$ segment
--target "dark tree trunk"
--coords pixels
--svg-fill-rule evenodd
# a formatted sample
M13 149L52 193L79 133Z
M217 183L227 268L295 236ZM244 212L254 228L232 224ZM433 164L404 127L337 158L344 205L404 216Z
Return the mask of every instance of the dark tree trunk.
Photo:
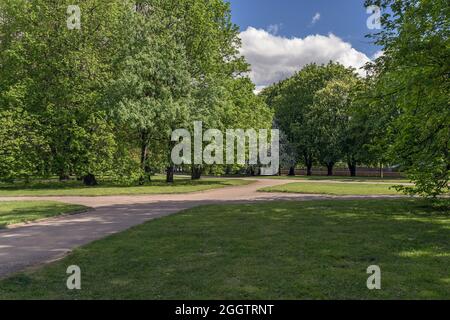
M334 163L328 163L327 166L327 171L328 171L327 175L329 176L333 176L333 173Z
M92 174L87 174L87 175L83 177L83 181L84 185L89 186L97 186L98 184L98 183L94 175Z
M312 170L313 164L313 160L311 155L304 155L305 163L307 170L307 176L312 176Z
M170 166L168 166L166 170L166 182L169 183L173 183L174 181L174 166L172 165Z
M147 158L147 154L148 150L147 144L142 144L141 149L141 159L140 161L141 167L144 171L145 169L146 162Z
M295 176L296 175L295 171L295 167L293 165L291 168L290 166L289 173L288 175L291 176Z
M354 162L349 162L348 165L351 177L356 177L356 163Z
M152 176L152 171L151 167L147 164L145 167L144 171L146 176L146 180L149 182L151 182Z
M192 170L191 179L193 180L197 180L201 179L202 171L202 166L198 165L194 165L192 166Z
M151 182L151 168L147 165L146 164L142 174L141 175L139 179L139 185L144 185L149 182Z
M308 164L307 167L307 176L312 176L312 164Z

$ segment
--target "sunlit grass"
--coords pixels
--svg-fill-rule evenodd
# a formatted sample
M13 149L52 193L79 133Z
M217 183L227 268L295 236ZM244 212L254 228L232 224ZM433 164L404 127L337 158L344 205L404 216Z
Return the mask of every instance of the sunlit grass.
M377 177L361 177L339 176L290 176L282 175L284 176L279 176L261 177L267 179L290 180L295 180L318 181L329 180L341 182L366 182L377 183L375 182L382 183L410 183L411 181L405 178L391 177L383 177L385 178Z
M10 202L0 202L0 228L13 224L28 222L51 217L63 214L71 213L85 210L87 208L79 205L73 205L56 202L44 201L33 201L19 202L14 201Z
M89 187L85 186L79 181L73 180L61 182L56 180L37 181L33 181L29 183L0 184L0 196L97 196L120 195L170 194L186 193L202 191L230 186L245 185L251 183L251 181L234 179L203 179L193 181L186 177L177 177L174 183L166 183L161 176L155 176L152 181L142 186L136 185L121 185L107 180L101 181L99 185L94 187Z
M346 183L333 183L329 182L317 183L297 182L299 183L293 183L277 186L264 188L258 191L269 192L298 193L307 194L318 194L341 195L403 195L392 187L395 185L381 184L353 183L350 182Z

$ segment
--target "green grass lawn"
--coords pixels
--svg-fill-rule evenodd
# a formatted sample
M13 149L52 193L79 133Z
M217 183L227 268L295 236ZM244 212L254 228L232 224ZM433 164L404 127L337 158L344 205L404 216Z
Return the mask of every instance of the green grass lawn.
M24 222L28 222L59 215L82 211L86 209L84 206L67 204L57 202L43 201L34 201L18 202L13 201L9 202L0 202L0 229L12 224L15 224Z
M328 182L320 183L297 182L299 183L293 183L260 189L259 191L268 192L298 193L309 194L347 195L402 195L402 193L397 191L391 187L394 185L381 184L347 183L332 183Z
M370 182L391 183L410 183L411 181L405 178L389 177L382 178L378 177L360 177L338 176L271 176L269 177L261 177L264 178L274 179L293 180L299 180L316 181L329 180L343 182Z
M7 184L0 184L0 196L101 196L124 195L166 194L186 193L221 188L229 186L244 185L251 183L252 181L232 179L204 179L192 182L189 178L177 177L174 184L168 184L160 177L155 177L154 181L143 186L118 185L114 183L106 181L102 182L96 187L86 187L81 182L73 180L61 182L55 180L45 181L37 181L26 184L25 183Z
M7 299L401 299L450 299L450 216L448 212L434 210L415 200L391 200L282 202L242 205L208 206L188 210L179 214L153 221L78 249L64 259L32 272L18 274L0 282L0 299ZM81 267L81 291L66 290L66 268L72 264ZM382 290L369 291L366 286L368 276L365 271L371 265L380 265L382 272Z

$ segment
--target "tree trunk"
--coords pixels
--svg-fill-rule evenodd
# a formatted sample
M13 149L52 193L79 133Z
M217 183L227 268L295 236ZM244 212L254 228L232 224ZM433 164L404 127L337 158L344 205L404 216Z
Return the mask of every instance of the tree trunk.
M306 155L305 153L304 157L305 163L307 170L307 176L312 176L313 159L311 155Z
M288 176L295 176L296 175L295 171L295 167L293 166L291 167L290 167Z
M89 186L97 186L98 184L98 183L94 175L92 174L87 174L87 175L83 177L83 181L84 185Z
M146 181L146 171L148 156L148 135L146 131L145 130L141 132L141 151L140 164L142 171L141 178L140 176L139 183L140 185L144 185Z
M312 164L307 164L307 176L312 176Z
M201 178L202 172L202 166L198 165L194 165L192 166L192 170L191 179L194 180L199 180Z
M328 163L327 166L327 171L328 171L327 175L329 176L333 176L333 173L334 163Z
M354 162L349 162L348 165L351 177L356 177L356 163Z
M174 181L174 167L175 166L171 165L167 167L166 172L166 182L169 183L173 183Z
M146 178L146 180L149 182L151 182L152 178L152 169L147 163L144 170Z

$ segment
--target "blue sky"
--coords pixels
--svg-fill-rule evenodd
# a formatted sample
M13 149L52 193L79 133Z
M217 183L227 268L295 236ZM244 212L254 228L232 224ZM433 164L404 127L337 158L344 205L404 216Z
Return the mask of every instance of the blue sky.
M363 5L365 0L228 0L231 4L233 20L241 28L244 45L243 51L250 63L255 65L255 72L263 73L268 72L262 64L269 62L271 57L279 57L274 62L281 60L291 60L289 64L281 66L273 77L262 79L258 75L254 75L254 81L258 87L263 87L290 75L295 65L298 70L306 63L314 62L323 63L326 59L333 60L358 68L365 62L379 52L380 48L374 45L371 40L364 37L372 31L367 28L367 21L370 16ZM264 55L257 52L265 51L266 47L268 52ZM318 61L312 61L314 55L318 57ZM279 47L284 48L285 52L278 50ZM339 52L333 50L340 47ZM309 36L308 40L304 41Z

